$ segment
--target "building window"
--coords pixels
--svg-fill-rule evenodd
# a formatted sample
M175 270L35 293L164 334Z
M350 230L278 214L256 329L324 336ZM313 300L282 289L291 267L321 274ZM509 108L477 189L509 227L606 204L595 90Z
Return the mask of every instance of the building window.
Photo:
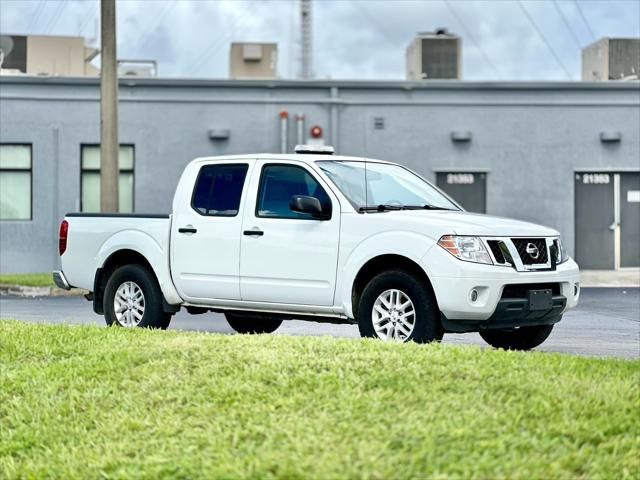
M32 149L30 144L0 144L0 220L30 220L32 215Z
M83 145L81 148L81 212L100 212L101 181L100 176L100 145ZM119 150L119 183L118 187L119 191L119 212L124 213L132 213L134 209L134 149L133 145L120 145Z

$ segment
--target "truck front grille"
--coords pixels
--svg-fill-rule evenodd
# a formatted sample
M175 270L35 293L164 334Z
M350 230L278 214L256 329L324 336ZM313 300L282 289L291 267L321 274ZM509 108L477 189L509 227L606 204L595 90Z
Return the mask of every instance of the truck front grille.
M548 261L548 251L546 241L544 238L511 238L512 241L519 255L521 260L524 265L535 265L546 264Z
M498 263L502 264L506 263L506 260L500 248L500 245L501 241L495 240L491 240L487 242L495 259Z
M495 260L497 264L504 265L514 265L513 259L504 241L500 240L488 240L487 243Z

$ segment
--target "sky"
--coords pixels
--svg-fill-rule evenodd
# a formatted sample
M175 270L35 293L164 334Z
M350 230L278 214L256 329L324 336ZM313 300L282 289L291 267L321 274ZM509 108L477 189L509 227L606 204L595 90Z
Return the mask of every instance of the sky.
M405 74L405 50L415 33L443 27L462 37L462 75L464 80L580 80L580 49L602 37L640 37L640 0L315 0L313 4L313 71L317 79L403 79ZM295 78L298 73L299 7L297 0L117 0L118 58L123 59L154 59L158 61L158 75L166 77L228 78L229 47L231 42L277 42L279 46L278 77ZM0 0L0 32L4 34L44 34L84 36L96 47L99 42L99 0Z

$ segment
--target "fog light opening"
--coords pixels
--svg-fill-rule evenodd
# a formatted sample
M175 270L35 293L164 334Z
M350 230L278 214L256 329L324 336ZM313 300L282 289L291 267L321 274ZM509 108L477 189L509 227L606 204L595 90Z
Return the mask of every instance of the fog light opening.
M476 289L472 289L470 293L470 298L471 302L476 302L478 298L478 292Z
M575 283L574 286L574 296L578 297L580 289L580 285L579 283Z

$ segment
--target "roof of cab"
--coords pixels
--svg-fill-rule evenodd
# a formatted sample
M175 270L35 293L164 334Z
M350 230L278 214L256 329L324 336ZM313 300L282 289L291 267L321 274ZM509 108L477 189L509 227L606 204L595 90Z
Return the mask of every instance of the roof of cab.
M308 164L320 161L337 161L366 162L386 163L391 164L392 162L382 160L360 157L336 155L318 154L303 153L299 154L284 154L262 153L254 154L228 155L224 156L198 157L190 163L203 163L223 161L238 160L252 161L253 160L293 160L303 162Z

